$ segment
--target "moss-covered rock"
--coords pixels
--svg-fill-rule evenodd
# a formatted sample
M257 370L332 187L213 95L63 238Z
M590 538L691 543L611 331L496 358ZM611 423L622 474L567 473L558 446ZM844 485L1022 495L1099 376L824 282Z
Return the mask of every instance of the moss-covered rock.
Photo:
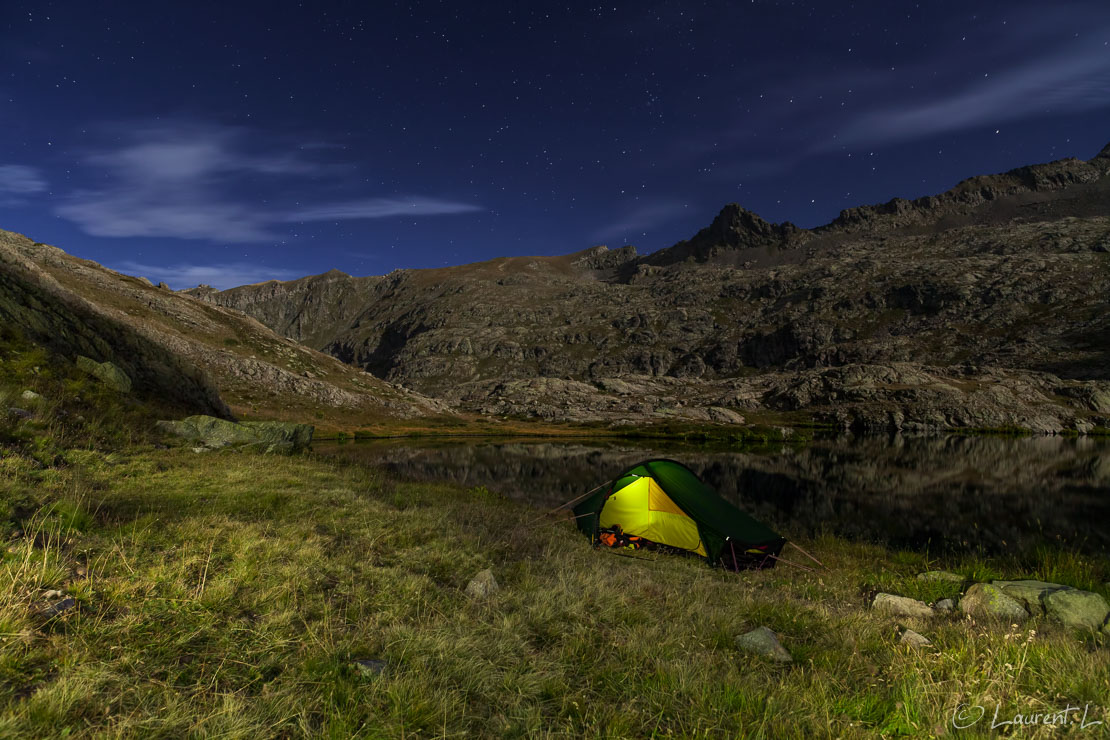
M927 618L934 615L933 609L924 602L910 598L886 593L877 593L873 601L872 606L876 611L897 616Z
M88 357L81 355L77 357L76 365L81 369L97 378L110 387L122 393L129 393L133 384L130 378L122 369L110 362L99 363Z
M774 662L783 663L793 662L792 656L781 644L773 631L766 627L761 627L736 637L735 644L742 651L761 656Z
M991 584L1000 589L1007 595L1021 603L1032 616L1039 616L1045 613L1044 599L1047 595L1057 591L1069 589L1070 587L1058 584L1034 580L1024 580L1012 581L994 580Z
M1030 616L1023 605L994 585L983 583L976 583L971 586L960 600L959 607L965 613L974 616L987 616L1022 622Z
M209 416L197 415L174 421L158 421L155 427L162 433L198 443L204 447L214 449L234 446L264 452L289 454L302 451L309 447L315 428L310 425L281 422L260 421L250 422L235 422Z
M1044 604L1047 616L1069 627L1098 631L1106 621L1110 611L1110 607L1101 595L1076 589L1061 589L1047 594L1044 598Z

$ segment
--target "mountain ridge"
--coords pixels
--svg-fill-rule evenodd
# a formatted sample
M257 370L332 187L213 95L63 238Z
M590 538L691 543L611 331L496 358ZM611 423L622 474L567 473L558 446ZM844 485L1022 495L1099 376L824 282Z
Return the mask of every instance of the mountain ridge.
M271 329L388 380L473 412L571 421L661 419L728 422L786 413L870 428L1021 427L1080 430L1103 425L1110 399L1110 321L1104 298L1110 291L1110 144L1091 160L1067 159L966 179L939 195L848 209L828 224L812 229L769 222L733 203L724 207L711 224L686 241L643 256L632 247L588 249L553 257L504 257L455 267L395 271L385 276L353 277L336 270L287 282L275 281L221 291L185 291L201 300L248 312Z

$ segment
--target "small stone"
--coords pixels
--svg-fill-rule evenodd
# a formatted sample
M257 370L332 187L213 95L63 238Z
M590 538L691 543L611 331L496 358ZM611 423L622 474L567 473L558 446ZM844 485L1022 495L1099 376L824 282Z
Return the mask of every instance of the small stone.
M70 610L76 606L75 598L68 597L45 608L41 612L43 616L50 618L60 615Z
M64 597L64 592L59 590L53 589L47 591L43 594L43 598L48 599L56 599Z
M994 585L982 583L976 583L971 586L960 600L959 607L964 613L974 616L990 616L1002 618L1009 621L1024 621L1030 616L1023 605L1018 601L1008 595Z
M962 582L966 579L961 575L947 571L941 570L933 570L920 573L915 577L919 580L926 581L957 582Z
M782 646L774 632L766 627L760 627L735 638L735 642L738 648L744 651L767 658L775 662L784 663L792 662L792 657L786 649Z
M934 612L928 605L921 601L909 598L886 593L880 593L875 596L871 607L877 611L898 616L917 617L925 618L933 616Z
M20 408L12 407L8 409L8 413L12 416L24 420L32 418L33 414L30 412Z
M35 402L41 400L42 396L35 392L28 389L23 391L21 395L21 399L25 401L31 402Z
M1074 589L1053 591L1044 597L1045 613L1051 618L1069 627L1098 631L1107 619L1110 609L1105 599L1100 594Z
M956 606L954 600L946 598L938 601L933 607L935 611L944 613L953 612Z
M916 647L926 646L931 645L931 641L924 636L910 629L906 629L901 636L900 643Z
M356 659L354 662L355 667L365 676L381 676L386 672L388 665L386 661L377 659Z
M466 587L465 591L466 595L472 598L481 599L487 598L495 593L499 590L499 586L493 574L492 570L487 568L476 574L470 581Z

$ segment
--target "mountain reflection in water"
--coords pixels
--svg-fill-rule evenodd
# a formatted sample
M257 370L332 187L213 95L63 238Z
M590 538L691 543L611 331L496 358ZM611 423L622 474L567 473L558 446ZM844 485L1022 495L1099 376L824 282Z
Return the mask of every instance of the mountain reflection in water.
M666 457L685 463L730 501L788 535L827 533L901 547L926 548L930 551L975 550L991 553L1016 548L1022 552L1047 543L1086 553L1110 554L1110 440L1053 437L1011 438L940 436L846 437L817 441L801 449L786 447L773 452L726 451L658 440L642 445L613 440L531 441L497 439L401 440L315 444L316 451L382 467L398 477L413 480L444 480L471 487L479 486L540 507L552 507L573 498L645 458Z

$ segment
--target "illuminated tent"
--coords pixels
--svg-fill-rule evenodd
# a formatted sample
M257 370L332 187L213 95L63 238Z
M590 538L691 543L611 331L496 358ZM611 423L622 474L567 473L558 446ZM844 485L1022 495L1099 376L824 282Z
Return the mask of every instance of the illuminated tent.
M658 459L641 462L624 472L592 495L576 504L574 510L578 527L596 543L612 546L661 547L696 554L706 558L709 563L735 569L773 565L786 542L784 538L738 509L705 484L687 467L673 460Z

